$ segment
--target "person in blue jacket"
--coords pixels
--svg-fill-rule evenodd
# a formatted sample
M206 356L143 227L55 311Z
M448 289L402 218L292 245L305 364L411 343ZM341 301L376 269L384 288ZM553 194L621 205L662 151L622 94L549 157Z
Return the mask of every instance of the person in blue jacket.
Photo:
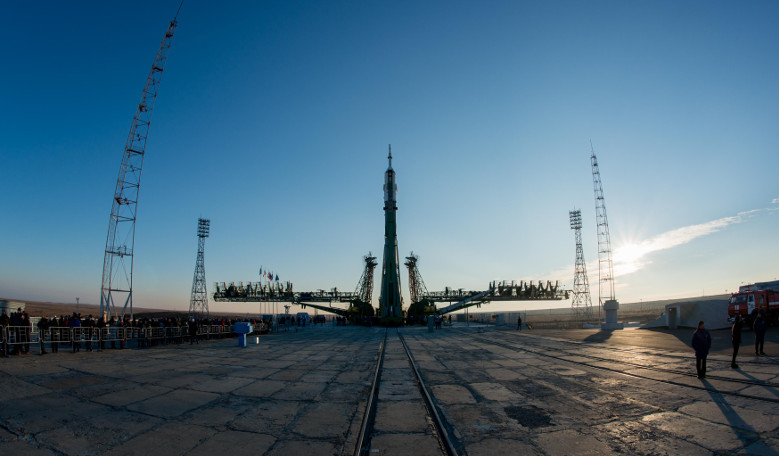
M706 360L711 344L711 336L704 326L704 321L699 321L697 329L693 334L691 343L692 347L695 351L697 376L699 378L705 378L706 370Z

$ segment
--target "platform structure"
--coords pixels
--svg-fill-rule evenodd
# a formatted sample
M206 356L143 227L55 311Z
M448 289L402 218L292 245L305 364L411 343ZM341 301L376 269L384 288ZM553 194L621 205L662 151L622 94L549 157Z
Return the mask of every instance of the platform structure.
M237 282L217 282L214 286L213 300L217 302L228 302L289 303L333 313L340 316L361 320L375 315L375 311L370 303L373 291L374 270L377 265L376 258L370 252L363 258L364 266L363 271L354 292L344 292L335 287L328 290L321 289L314 291L296 292L291 281L283 282L276 281L260 282ZM349 307L333 306L334 302L342 305L347 303Z
M452 304L444 307L437 307L436 313L442 315L475 306L479 307L483 304L496 301L523 301L556 300L568 299L571 290L563 290L557 281L553 285L551 281L544 282L522 281L518 283L514 281L492 281L486 291L467 291L463 289L453 289L447 287L444 291L428 292L423 298L432 303L442 303L447 302Z
M357 300L359 295L353 292L343 292L334 287L330 290L320 290L304 292L294 292L292 282L287 282L283 284L265 284L261 282L233 283L217 282L214 287L215 291L212 297L215 302L258 302L263 303L282 302L315 308L342 316L349 316L349 309L340 307L333 307L332 303L351 303Z

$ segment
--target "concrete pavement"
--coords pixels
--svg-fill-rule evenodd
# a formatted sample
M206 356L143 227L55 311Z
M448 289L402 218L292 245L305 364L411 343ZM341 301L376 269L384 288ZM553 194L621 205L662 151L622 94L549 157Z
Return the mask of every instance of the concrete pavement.
M308 327L303 331L262 336L259 343L240 350L235 339L212 341L198 345L162 346L144 350L112 350L0 359L0 454L179 454L196 455L227 451L231 454L278 454L338 455L352 452L384 329L352 327ZM580 343L588 336L565 339L566 334L541 331L516 333L489 327L457 325L430 333L424 328L401 329L427 383L464 454L779 454L778 359L744 357L740 372L730 370L726 353L710 356L710 379L701 381L682 372L694 372L694 361L673 334L641 333L614 346L607 341ZM405 420L402 410L388 410L399 421L376 423L385 440L394 432L413 433L423 420ZM667 346L655 346L640 341L666 341ZM631 337L627 330L608 339ZM391 441L383 454L392 454Z

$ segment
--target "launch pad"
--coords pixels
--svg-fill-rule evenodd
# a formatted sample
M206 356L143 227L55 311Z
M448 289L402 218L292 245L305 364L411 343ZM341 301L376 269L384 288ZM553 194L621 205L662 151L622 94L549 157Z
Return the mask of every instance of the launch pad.
M281 283L277 281L258 282L216 283L213 299L218 302L285 302L313 308L349 318L352 322L372 324L377 323L383 326L401 326L405 321L414 322L427 315L441 315L494 301L560 300L569 298L569 290L563 290L556 281L553 285L550 281L490 282L486 290L475 290L467 291L462 288L447 288L443 291L427 291L417 265L419 257L411 253L404 264L409 272L410 306L404 309L401 290L397 232L397 191L396 174L392 166L392 158L390 145L383 189L384 197L385 231L380 293L378 312L372 307L373 272L378 263L370 253L364 257L364 271L354 292L343 292L335 288L306 292L294 292L292 282ZM438 307L442 303L449 303L443 307Z

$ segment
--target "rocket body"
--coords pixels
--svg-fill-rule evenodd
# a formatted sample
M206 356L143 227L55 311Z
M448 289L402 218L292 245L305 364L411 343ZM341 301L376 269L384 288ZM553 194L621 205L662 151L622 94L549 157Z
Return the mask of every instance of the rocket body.
M388 168L385 173L384 192L385 238L382 271L382 279L379 310L379 314L383 319L402 318L402 304L400 280L396 226L397 198L397 187L395 179L395 173L391 165L391 152L390 150Z

